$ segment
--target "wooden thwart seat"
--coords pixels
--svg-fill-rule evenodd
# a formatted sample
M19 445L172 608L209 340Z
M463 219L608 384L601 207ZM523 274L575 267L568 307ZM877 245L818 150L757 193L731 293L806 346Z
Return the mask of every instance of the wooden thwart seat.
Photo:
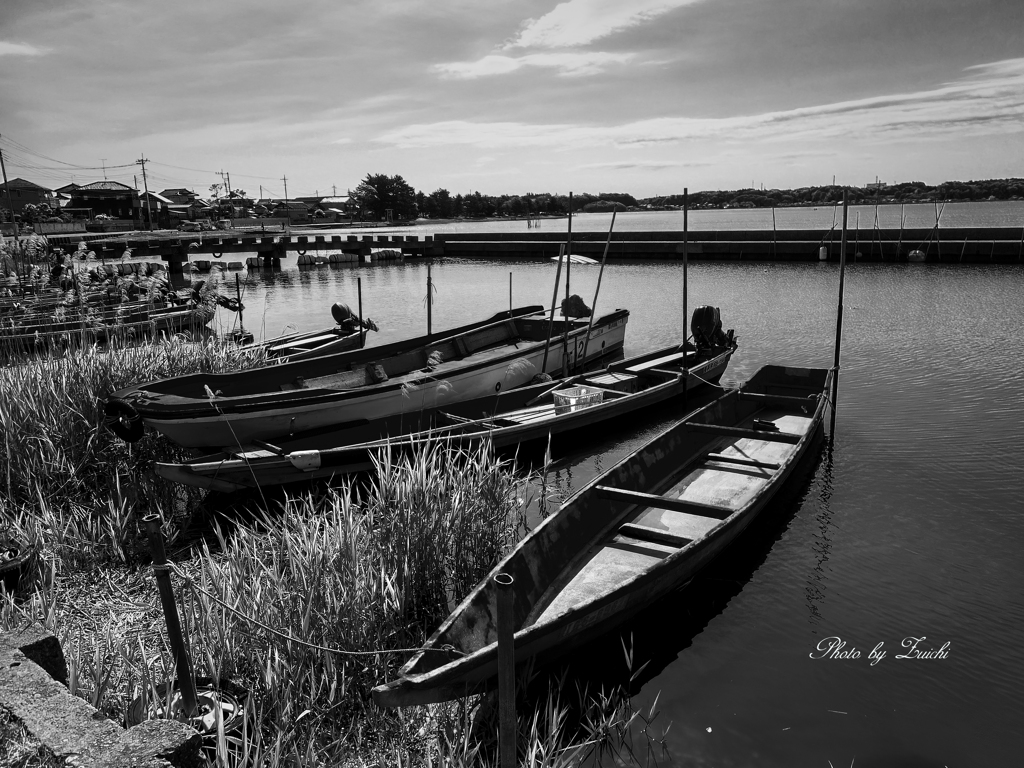
M747 392L741 390L738 394L740 399L745 400L768 402L773 402L802 405L804 406L817 404L817 395L806 397L798 397L787 395L769 394L753 392Z
M686 422L685 426L693 431L739 438L747 438L751 439L792 444L798 444L804 435L791 433L767 431L692 422Z
M693 540L670 531L633 523L625 523L619 529L619 533L626 536L642 540L646 540L682 548Z
M635 374L644 372L657 367L685 361L686 357L691 353L687 352L678 352L676 353L633 365L625 369L629 373Z
M662 496L635 491L598 485L595 490L603 497L618 501L672 510L703 517L719 520L727 518L733 513L732 509L719 507L688 501L682 499Z
M759 468L777 470L782 466L778 463L761 461L742 457L725 455L717 453L711 453L706 457L708 461L712 461L728 463Z

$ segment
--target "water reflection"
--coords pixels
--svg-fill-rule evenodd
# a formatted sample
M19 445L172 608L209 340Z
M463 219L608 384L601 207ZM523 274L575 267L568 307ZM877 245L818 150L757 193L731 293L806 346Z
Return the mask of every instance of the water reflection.
M830 502L833 494L834 443L829 438L824 449L825 456L818 482L818 510L814 520L818 531L814 536L811 545L815 561L810 578L812 579L805 587L810 624L819 624L822 619L818 604L824 602L827 576L826 566L832 547L832 511Z

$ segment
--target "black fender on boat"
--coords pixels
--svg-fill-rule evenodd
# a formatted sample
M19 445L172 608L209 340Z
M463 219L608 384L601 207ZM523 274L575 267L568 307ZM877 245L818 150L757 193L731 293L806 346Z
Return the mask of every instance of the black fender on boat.
M125 442L132 443L140 439L144 433L144 423L139 413L131 404L120 399L111 399L106 402L104 406L105 422L106 426Z

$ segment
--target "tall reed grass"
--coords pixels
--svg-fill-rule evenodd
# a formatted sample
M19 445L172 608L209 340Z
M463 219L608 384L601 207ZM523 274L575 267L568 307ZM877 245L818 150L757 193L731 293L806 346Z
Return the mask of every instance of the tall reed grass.
M222 737L215 762L242 765L491 765L496 762L491 727L474 701L395 711L377 709L369 696L373 686L390 679L449 611L524 533L527 481L485 446L468 452L432 445L410 456L379 455L372 481L285 498L279 507L216 537L196 558L178 564L177 589L182 622L198 675L240 682L250 690L241 731ZM26 603L0 601L0 629L39 619L59 635L69 656L72 690L118 720L132 699L175 677L152 579L148 572L119 568L99 573L52 574ZM619 765L637 721L624 696L611 694L582 695L570 706L556 689L544 701L520 701L522 755L528 765L558 768L582 764L604 750Z
M380 454L369 481L286 497L273 507L263 504L248 521L215 530L210 543L176 566L186 577L174 577L182 623L198 675L233 680L250 689L240 732L221 736L212 760L221 766L412 765L474 766L494 764L493 741L474 701L396 711L378 709L369 697L372 687L391 678L449 611L520 537L526 528L527 480L484 446L465 452L434 444L412 455ZM150 461L177 459L179 449L155 434L128 446L103 427L101 397L131 383L201 370L227 370L261 363L261 358L214 343L171 342L127 349L85 349L0 370L0 539L6 531L38 551L38 577L30 594L0 596L0 631L37 621L59 636L68 659L71 690L117 721L137 696L158 696L157 687L176 678L152 574L138 566L146 560L138 522L147 512L162 511L166 536L175 537L196 498L168 495L167 485L147 481ZM558 767L582 764L604 749L618 763L638 720L622 695L581 696L570 706L555 692L545 701L520 701L522 758L530 765Z
M47 543L92 548L88 559L125 561L133 549L137 526L134 521L156 507L181 512L194 497L150 481L152 460L182 460L184 452L160 435L148 434L132 446L124 443L103 425L103 399L111 392L137 382L195 372L236 370L265 363L264 352L243 350L211 340L196 343L179 337L135 347L88 347L0 368L0 502L6 515L48 530Z

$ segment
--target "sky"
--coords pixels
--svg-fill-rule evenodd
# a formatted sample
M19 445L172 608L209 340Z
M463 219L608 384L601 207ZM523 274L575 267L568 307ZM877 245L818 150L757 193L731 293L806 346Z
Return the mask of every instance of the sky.
M164 3L112 0L4 0L0 5L0 145L10 174L50 187L108 178L142 186L140 159L145 157L149 189L187 187L203 194L230 173L232 187L270 197L344 193L368 174L399 174L417 190L493 194L629 192L639 198L701 190L846 184L1024 177L1024 0L487 0L212 1Z

